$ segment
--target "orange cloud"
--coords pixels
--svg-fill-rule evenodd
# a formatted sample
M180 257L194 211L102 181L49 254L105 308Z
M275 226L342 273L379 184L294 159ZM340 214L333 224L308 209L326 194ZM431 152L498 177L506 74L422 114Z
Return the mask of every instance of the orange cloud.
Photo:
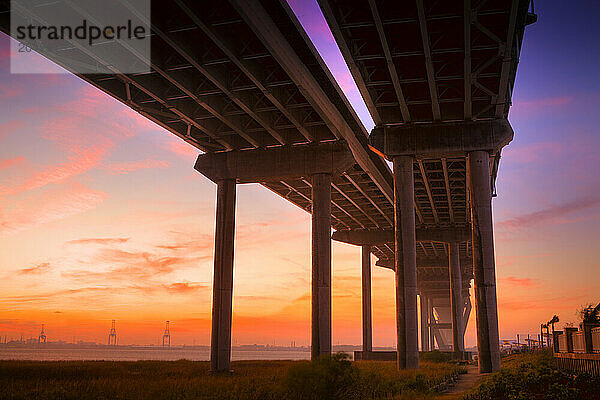
M13 157L15 158L0 160L0 169L4 169L12 166L17 165L25 161L25 157Z
M520 278L512 276L508 276L510 277L502 278L502 280L503 280L514 286L531 288L532 287L537 287L540 285L539 280L535 279L527 278Z
M147 251L130 251L113 248L102 248L93 255L87 264L93 265L94 270L80 269L61 273L63 277L70 278L78 281L103 283L117 281L134 281L139 283L156 279L169 274L183 268L187 268L198 265L202 261L210 259L211 255L169 255L159 254ZM98 265L104 265L113 266L106 270L98 271Z
M177 282L169 285L163 286L168 292L173 293L193 293L199 290L211 288L207 285L202 285L184 282Z
M526 313L532 310L545 310L556 311L556 310L564 307L567 303L576 304L584 299L584 296L554 296L551 298L544 298L538 295L533 298L517 297L519 298L504 298L500 295L498 300L499 308L503 311L521 311Z
M17 272L19 275L40 274L47 272L50 270L50 263L46 262L37 265L33 267L29 268L22 269Z
M124 243L130 240L129 238L88 238L84 239L71 240L64 244L71 245L75 245L98 244L102 245Z
M128 162L116 163L111 164L107 167L109 171L119 174L124 174L135 171L145 169L152 169L165 168L169 167L169 163L159 160L147 159L145 160Z

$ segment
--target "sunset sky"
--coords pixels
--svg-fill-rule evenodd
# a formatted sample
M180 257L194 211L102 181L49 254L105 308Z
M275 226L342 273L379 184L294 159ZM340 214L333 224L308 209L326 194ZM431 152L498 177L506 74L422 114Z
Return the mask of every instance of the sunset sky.
M120 344L158 344L166 320L171 320L172 344L210 344L213 239L216 185L192 169L197 150L73 75L10 75L8 37L0 33L0 337L37 336L43 322L50 340L78 340L106 342L111 320L116 318ZM600 270L596 248L600 234L600 77L600 28L595 19L600 9L590 1L566 8L560 1L535 2L539 21L526 30L509 119L515 131L515 139L503 152L497 184L498 197L493 200L500 338L539 332L539 324L558 314L563 322L576 321L576 308L600 301ZM310 215L259 185L238 185L235 261L233 344L267 343L308 345L310 341ZM361 344L360 248L334 242L333 247L333 344ZM315 1L289 0L292 7L368 129L374 126ZM391 270L373 268L374 346L395 345L394 276ZM472 314L465 339L467 346L475 345L475 318Z

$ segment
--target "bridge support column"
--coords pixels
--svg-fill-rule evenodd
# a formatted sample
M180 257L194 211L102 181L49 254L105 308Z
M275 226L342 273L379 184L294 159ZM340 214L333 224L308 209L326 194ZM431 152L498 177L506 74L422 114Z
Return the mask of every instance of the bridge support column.
M464 301L462 295L462 278L459 254L459 243L448 243L450 288L450 299L452 322L452 327L453 349L455 353L464 353L464 335L462 318Z
M363 345L363 352L372 352L372 314L371 291L371 256L370 251L371 247L368 245L364 245L361 247L362 255L362 311Z
M331 354L332 341L331 326L331 174L323 173L312 174L312 299L311 303L312 313L312 339L311 358L314 359L323 354Z
M428 302L427 298L424 294L420 294L419 298L420 300L420 315L421 337L421 350L425 352L429 350L429 337L428 330L429 332L428 321Z
M211 370L216 372L229 370L231 355L231 338L233 275L234 242L235 220L236 184L235 179L225 179L217 182L216 225L214 262L213 295L211 349Z
M394 174L394 205L395 227L395 255L396 289L397 337L397 363L398 369L417 369L419 364L418 343L418 324L416 299L417 295L416 250L415 216L414 203L414 185L413 158L408 156L394 156L393 160Z
M428 313L429 343L429 347L430 351L436 350L435 349L435 342L433 328L434 319L433 310L433 301L432 297L428 297L428 302L427 300L428 307L427 311Z
M474 286L477 332L479 369L480 373L499 371L500 363L498 324L493 236L489 155L487 151L474 151L469 153L470 187L471 215L473 254Z

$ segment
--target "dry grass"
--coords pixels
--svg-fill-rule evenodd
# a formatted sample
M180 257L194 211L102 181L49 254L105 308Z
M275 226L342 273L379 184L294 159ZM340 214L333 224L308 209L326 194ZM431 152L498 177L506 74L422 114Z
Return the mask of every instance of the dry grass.
M180 360L175 362L163 361L114 362L94 361L48 362L24 361L0 361L0 399L197 399L232 400L279 399L298 399L302 397L290 390L289 382L290 368L311 368L308 361L240 361L232 363L233 373L213 375L209 371L209 363ZM381 399L434 399L434 388L441 382L451 379L462 371L462 367L452 364L423 362L420 371L396 371L394 362L361 361L352 363L353 372L358 370L356 379L345 392L355 394L358 398Z

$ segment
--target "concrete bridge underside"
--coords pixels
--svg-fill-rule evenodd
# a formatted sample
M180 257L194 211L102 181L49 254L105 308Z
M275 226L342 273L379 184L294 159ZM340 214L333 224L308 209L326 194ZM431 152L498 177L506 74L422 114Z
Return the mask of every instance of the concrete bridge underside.
M418 368L418 308L420 312L422 350L452 346L456 352L464 349L464 330L471 306L468 290L473 277L480 370L485 373L499 369L499 355L491 203L501 150L514 136L507 118L524 28L528 21L529 0L442 2L381 2L374 0L318 1L376 125L372 133L366 131L285 0L247 0L207 1L175 0L171 2L152 1L152 52L151 73L79 75L85 80L203 152L194 167L217 184L217 198L211 350L211 368L217 372L230 369L236 184L256 182L312 214L312 356L331 353L331 228L335 229L333 239L362 246L363 350L372 350L370 253L378 258L376 265L395 270L397 318L397 356L399 368ZM62 58L48 57L60 65L65 58L91 64L104 62L86 49L56 41ZM9 34L8 4L0 2L0 29ZM393 172L383 158L394 164ZM117 41L106 46L122 46Z

